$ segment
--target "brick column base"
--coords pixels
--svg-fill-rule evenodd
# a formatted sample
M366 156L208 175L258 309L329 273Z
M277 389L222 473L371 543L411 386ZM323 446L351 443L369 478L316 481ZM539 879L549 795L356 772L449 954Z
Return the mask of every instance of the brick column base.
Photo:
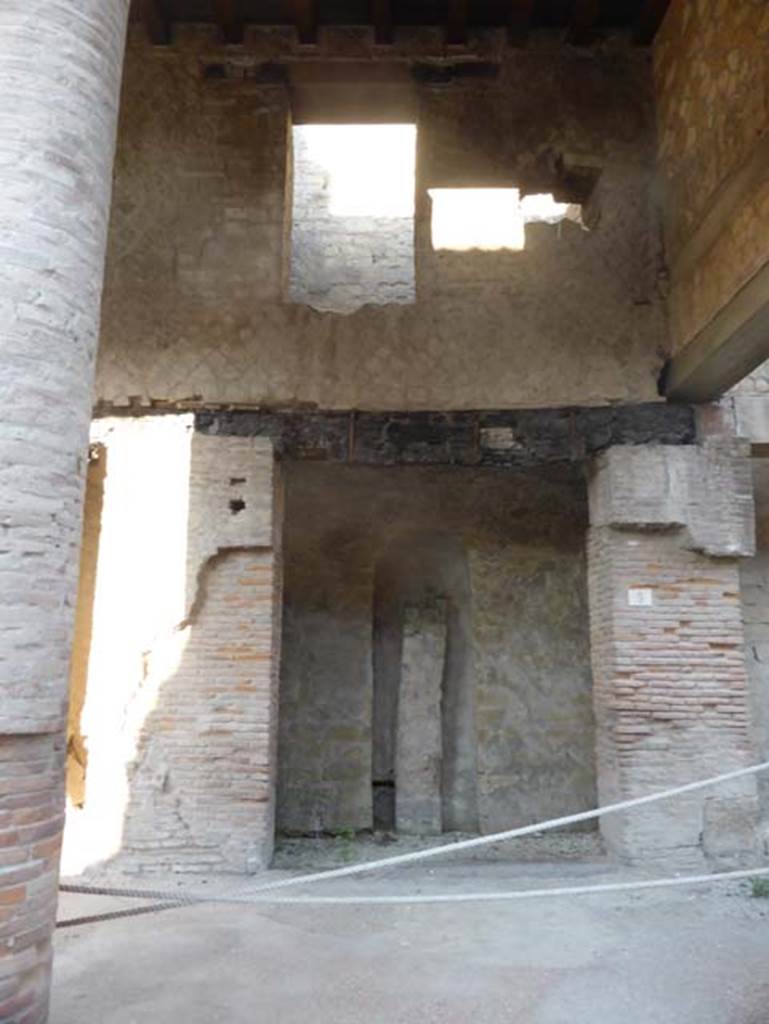
M749 765L754 759L751 743L737 556L753 553L750 464L738 442L703 446L612 448L597 461L590 486L591 524L588 541L589 582L598 786L601 804L613 802ZM627 861L662 859L686 866L701 866L704 861L720 866L756 863L758 856L756 782L751 777L607 818L600 825L609 850Z
M0 940L3 950L0 960L0 1020L6 1024L34 1024L46 1020L52 947L51 938L56 913L59 856L63 823L63 804L65 741L63 733L0 736Z

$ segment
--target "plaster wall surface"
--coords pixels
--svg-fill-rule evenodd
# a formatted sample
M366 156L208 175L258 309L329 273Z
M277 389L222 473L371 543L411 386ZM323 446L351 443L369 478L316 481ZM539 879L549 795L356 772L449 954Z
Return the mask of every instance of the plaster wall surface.
M654 68L658 113L660 159L667 204L666 239L671 272L670 325L674 349L684 346L769 259L769 12L765 4L746 0L673 0L654 45Z
M575 478L490 470L332 467L309 463L286 463L285 592L280 702L278 828L296 833L372 827L372 615L376 566L391 545L415 540L415 551L445 537L464 550L469 578L467 618L468 661L462 681L475 692L475 773L478 824L483 832L595 805L593 736L583 544L586 513L584 484ZM420 558L415 553L410 570L418 575Z
M108 403L160 401L259 404L311 403L330 408L491 408L653 400L666 346L664 319L657 286L659 248L656 207L650 191L655 156L649 57L628 49L584 56L552 49L502 55L497 78L459 80L440 88L409 80L409 105L418 129L415 239L416 301L413 305L366 306L352 315L324 314L287 301L290 102L286 86L259 84L255 77L204 78L201 67L230 59L211 34L182 34L167 51L149 46L138 31L127 53L96 398ZM590 233L573 223L528 225L523 252L435 253L429 241L430 187L517 185L537 191L557 191L572 169L588 167L600 176L593 196L597 218ZM256 39L243 59L258 66L261 53Z

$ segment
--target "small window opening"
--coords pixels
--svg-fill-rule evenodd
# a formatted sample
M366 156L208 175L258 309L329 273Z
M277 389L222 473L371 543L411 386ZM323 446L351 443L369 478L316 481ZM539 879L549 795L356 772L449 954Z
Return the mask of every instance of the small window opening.
M453 189L429 189L432 202L432 245L435 250L465 251L475 249L490 251L507 250L519 251L525 248L525 224L534 222L556 224L569 219L583 226L581 205L556 202L552 194L531 194L521 197L519 188L457 188Z
M293 205L289 299L326 312L350 313L366 304L407 304L415 301L414 242L414 213L416 125L410 124L351 125L310 125L293 127Z

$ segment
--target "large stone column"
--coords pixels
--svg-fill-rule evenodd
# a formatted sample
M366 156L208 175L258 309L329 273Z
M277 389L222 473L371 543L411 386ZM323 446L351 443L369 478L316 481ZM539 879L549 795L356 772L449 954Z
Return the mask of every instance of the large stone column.
M0 1021L33 1023L46 1018L61 827L67 684L94 356L96 349L122 59L128 0L3 0L0 10L0 506Z
M753 554L753 503L748 451L739 441L714 439L701 446L644 446L611 448L596 461L590 482L589 585L599 799L606 804L746 766L754 757L749 735L749 710L738 569L740 556ZM756 862L756 779L750 777L603 819L601 828L609 849L627 860L664 859L684 866Z

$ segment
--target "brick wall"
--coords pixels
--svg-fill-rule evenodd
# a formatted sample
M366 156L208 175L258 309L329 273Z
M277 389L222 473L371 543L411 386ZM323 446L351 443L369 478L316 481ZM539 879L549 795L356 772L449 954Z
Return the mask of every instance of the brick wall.
M646 468L673 453L670 449L615 449L600 461L591 489L591 525L588 544L591 644L599 796L602 803L614 802L744 766L753 762L738 562L734 553L702 549L692 533L688 510L694 505L691 492L705 486L702 476L693 480L672 457L665 462L665 487L653 488L655 473ZM749 777L709 791L695 793L603 820L601 829L612 850L631 859L660 856L691 864L700 862L703 856L717 862L749 859L756 854L756 779ZM657 508L639 508L632 517L618 463L629 464L648 503L657 498ZM728 510L713 506L710 536L726 540ZM725 472L726 457L691 448L681 449L695 466L702 457L720 459L720 472ZM733 453L735 478L742 477L747 460Z
M87 689L80 725L89 756L84 809L69 808L64 860L65 870L74 871L114 858L128 870L253 870L269 862L272 845L275 742L274 737L280 610L279 511L271 443L260 439L194 436L191 416L97 421L94 432L106 450L106 472Z
M63 818L64 765L66 743L63 732L0 737L0 1021L36 1024L45 1020L47 978L52 956L51 937L58 892L59 856Z

